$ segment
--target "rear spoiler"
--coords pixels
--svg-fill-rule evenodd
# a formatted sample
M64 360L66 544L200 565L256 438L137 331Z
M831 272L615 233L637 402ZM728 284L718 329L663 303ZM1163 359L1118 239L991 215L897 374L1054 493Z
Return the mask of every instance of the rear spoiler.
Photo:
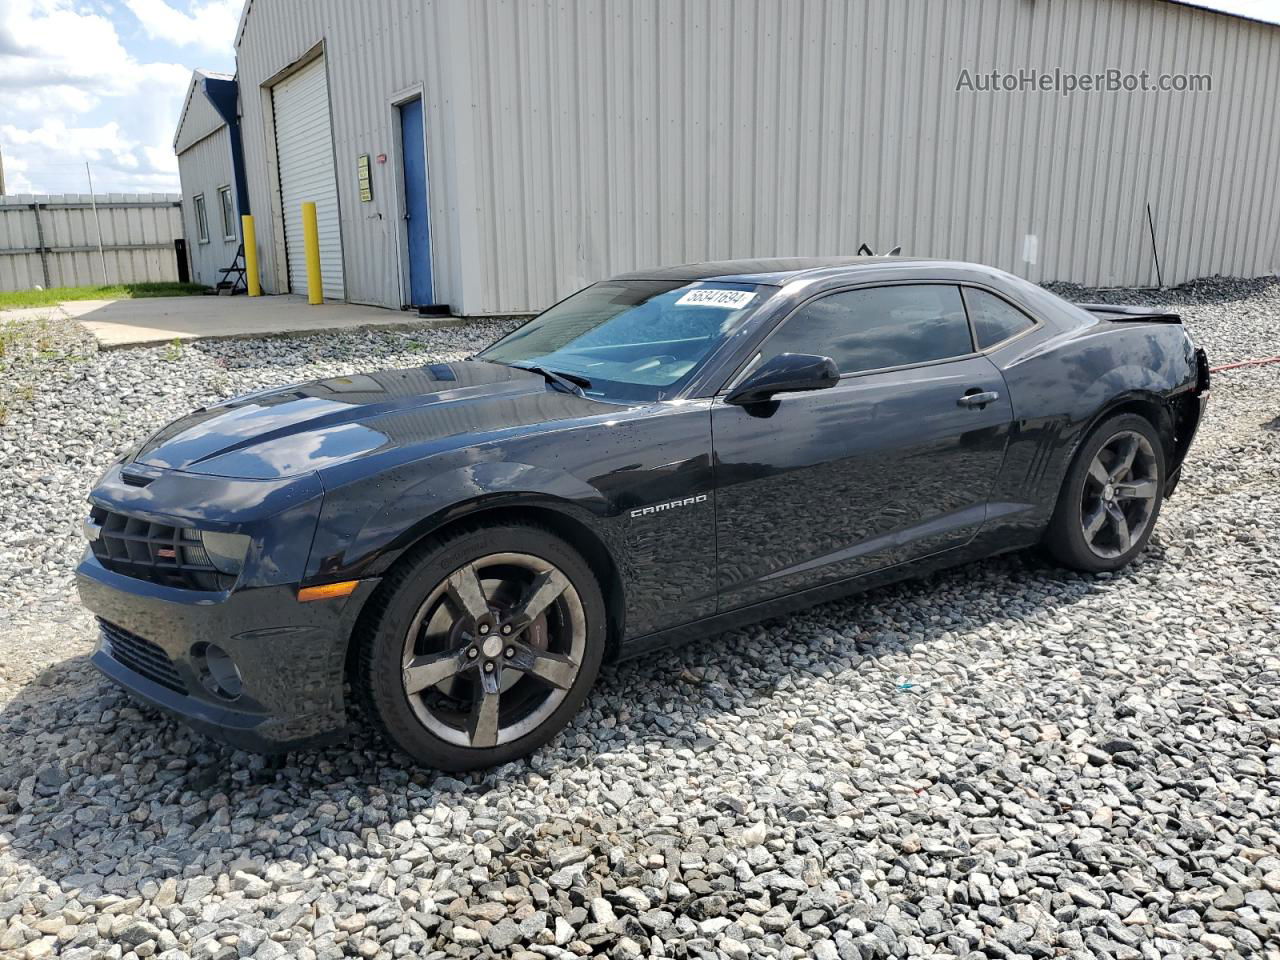
M1112 321L1125 322L1182 323L1180 315L1153 307L1147 307L1090 303L1077 303L1078 307Z

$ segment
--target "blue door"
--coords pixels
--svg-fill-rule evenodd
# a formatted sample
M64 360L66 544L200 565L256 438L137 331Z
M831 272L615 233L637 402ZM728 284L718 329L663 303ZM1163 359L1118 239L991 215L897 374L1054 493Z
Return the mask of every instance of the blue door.
M422 306L434 304L434 296L432 280L427 190L427 175L424 140L423 100L416 99L400 105L402 156L402 166L404 181L405 216L407 231L411 306Z

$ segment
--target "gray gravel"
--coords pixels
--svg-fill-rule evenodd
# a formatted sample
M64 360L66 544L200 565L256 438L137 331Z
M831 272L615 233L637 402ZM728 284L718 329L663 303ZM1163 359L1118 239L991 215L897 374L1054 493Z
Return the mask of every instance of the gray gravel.
M103 352L75 337L73 320L50 321L39 336L46 345L60 329L62 347L31 358L29 349L21 362L4 372L11 392L20 396L0 432L0 514L0 569L11 575L0 579L0 611L9 608L18 618L41 620L57 613L72 584L71 573L84 547L78 523L86 512L85 497L107 464L176 416L199 406L261 388L372 369L412 366L439 359L461 359L493 341L512 325L509 321L402 331L369 331L319 337L231 340Z
M9 618L0 650L0 957L136 958L543 957L901 957L1280 957L1280 492L1280 365L1222 374L1180 493L1166 506L1151 549L1133 568L1112 577L1076 577L1027 554L842 601L610 670L569 730L527 762L460 779L406 768L362 727L340 748L291 756L280 766L219 747L123 697L85 665L93 633L66 593L78 545L72 527L100 464L184 407L265 384L467 354L500 331L475 329L209 344L34 361L11 373L35 387L0 432L0 616ZM1216 363L1277 353L1278 284L1218 280L1171 294Z

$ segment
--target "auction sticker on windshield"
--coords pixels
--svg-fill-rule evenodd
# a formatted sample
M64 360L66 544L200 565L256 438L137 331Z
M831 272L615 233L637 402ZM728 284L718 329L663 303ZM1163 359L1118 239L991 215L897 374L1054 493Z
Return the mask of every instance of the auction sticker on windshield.
M676 301L676 305L694 305L709 306L733 309L740 309L750 303L756 294L748 291L729 289L701 288L692 290L685 294Z

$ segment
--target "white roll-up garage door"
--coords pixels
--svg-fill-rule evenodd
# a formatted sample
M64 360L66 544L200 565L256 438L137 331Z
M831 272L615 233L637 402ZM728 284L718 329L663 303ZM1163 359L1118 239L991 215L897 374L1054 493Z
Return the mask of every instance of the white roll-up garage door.
M304 202L316 203L323 288L326 298L344 299L344 289L339 213L326 74L324 59L320 58L272 87L277 155L281 188L289 281L291 292L305 293L307 289L306 263L301 209Z

